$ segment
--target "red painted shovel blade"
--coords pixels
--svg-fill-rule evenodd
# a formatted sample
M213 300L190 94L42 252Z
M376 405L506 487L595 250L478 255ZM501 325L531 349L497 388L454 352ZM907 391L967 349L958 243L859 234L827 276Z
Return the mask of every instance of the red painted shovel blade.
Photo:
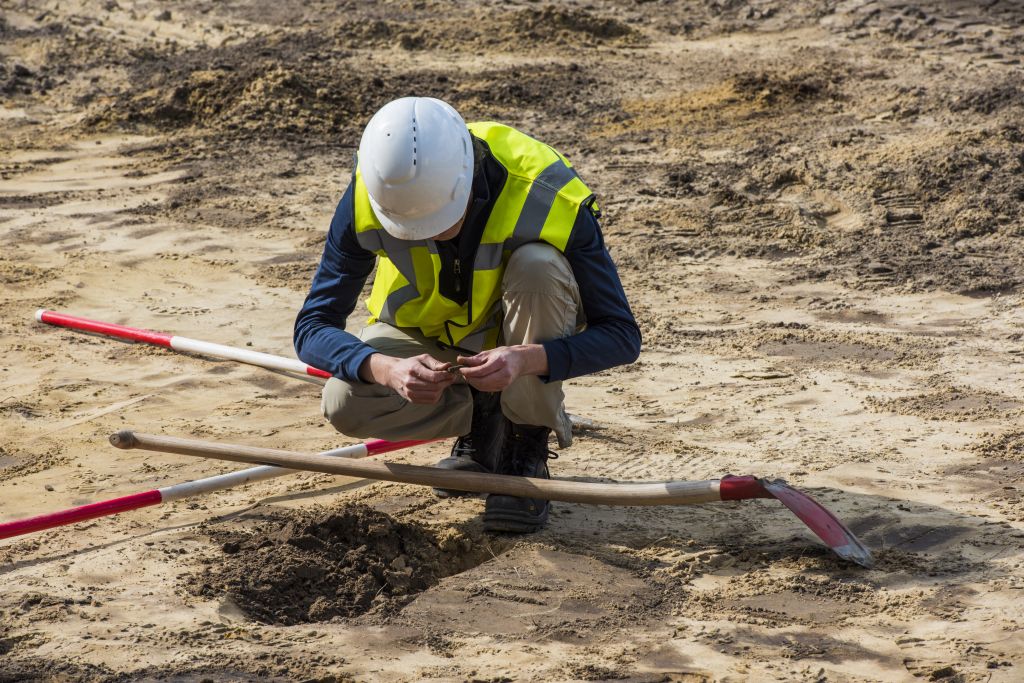
M761 480L764 488L803 521L812 531L841 557L870 569L874 563L871 553L843 523L831 512L809 496L791 487L784 480Z

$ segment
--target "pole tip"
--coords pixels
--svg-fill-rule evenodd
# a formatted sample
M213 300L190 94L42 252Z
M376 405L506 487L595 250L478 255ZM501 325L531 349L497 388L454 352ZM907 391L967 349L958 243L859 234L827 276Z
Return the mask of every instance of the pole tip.
M39 322L43 322L43 315L47 312L46 309L38 309L35 313L35 319Z
M122 430L110 435L109 442L115 447L122 449L129 449L134 448L137 442L132 430Z

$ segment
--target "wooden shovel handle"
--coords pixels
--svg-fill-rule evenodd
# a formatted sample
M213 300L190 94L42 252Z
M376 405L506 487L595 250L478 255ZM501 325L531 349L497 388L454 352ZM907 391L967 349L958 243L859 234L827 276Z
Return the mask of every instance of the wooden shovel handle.
M375 461L347 460L306 453L137 433L125 429L110 436L110 444L122 449L139 449L241 462L275 465L288 468L370 479L428 486L469 492L502 494L520 497L579 503L631 506L694 504L720 501L719 480L665 482L637 484L598 483L540 479L503 475L445 470L437 468Z

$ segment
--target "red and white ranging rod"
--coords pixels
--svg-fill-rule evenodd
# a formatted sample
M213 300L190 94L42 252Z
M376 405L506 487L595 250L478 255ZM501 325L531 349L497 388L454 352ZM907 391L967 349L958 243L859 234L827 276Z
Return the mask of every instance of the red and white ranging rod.
M25 534L75 523L221 490L294 473L298 471L271 465L262 465L238 471L177 484L23 519L0 523L0 540ZM363 443L322 452L318 455L345 458L361 458L402 449L429 442L425 441L407 441L391 442L380 440L371 440Z
M182 483L23 519L0 523L0 539L11 537L159 504L294 473L291 469L266 465ZM35 315L38 321L57 326L165 347L177 351L236 361L267 368L329 379L330 373L307 365L298 360L144 329L124 326L41 309ZM371 440L364 443L323 452L322 455L358 459L430 442L422 440L391 442L380 440Z
M260 352L139 328L104 322L43 309L39 309L35 315L37 321L60 327L108 336L130 341L146 343L185 353L197 354L220 359L231 360L266 368L311 376L322 379L328 379L332 376L329 372L307 365L296 359ZM568 415L574 426L586 429L603 429L601 425L587 418L575 415Z
M143 492L24 519L0 523L0 539L43 530L242 485L294 473L294 470L267 465L255 467ZM35 314L37 321L56 326L164 347L175 351L240 362L270 369L295 373L324 379L332 376L328 372L307 365L298 360L140 328L131 327L40 309ZM359 458L388 452L424 443L431 440L415 440L395 442L372 440L365 443L324 452L323 455L351 458Z
M37 321L61 327L100 334L121 339L146 343L171 349L176 351L235 361L271 369L313 376L326 379L332 377L329 372L307 365L299 360L165 333L98 321L39 308L35 315Z

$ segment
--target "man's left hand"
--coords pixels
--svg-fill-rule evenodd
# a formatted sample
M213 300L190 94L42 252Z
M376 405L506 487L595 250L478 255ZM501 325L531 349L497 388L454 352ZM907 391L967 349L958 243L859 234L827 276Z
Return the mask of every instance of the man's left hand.
M504 390L513 382L521 376L547 374L548 369L546 352L541 344L529 344L525 345L504 346L482 352L473 356L466 357L460 356L456 361L463 366L460 373L472 387L480 391L497 392Z

